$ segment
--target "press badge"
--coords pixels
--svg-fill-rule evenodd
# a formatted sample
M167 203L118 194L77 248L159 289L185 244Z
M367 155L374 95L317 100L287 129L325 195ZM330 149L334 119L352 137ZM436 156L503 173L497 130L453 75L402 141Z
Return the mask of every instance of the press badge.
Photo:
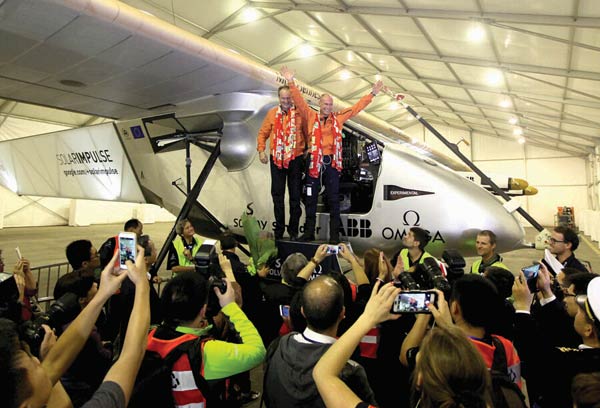
M308 196L312 196L312 187L308 186L307 185L306 191L306 195Z

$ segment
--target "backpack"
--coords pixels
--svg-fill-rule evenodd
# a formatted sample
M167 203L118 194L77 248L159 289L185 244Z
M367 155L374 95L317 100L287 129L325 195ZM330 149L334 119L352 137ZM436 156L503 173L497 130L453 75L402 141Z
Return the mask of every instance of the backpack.
M205 339L197 338L182 343L175 348L163 358L157 352L146 350L142 363L134 384L134 387L128 408L147 408L152 406L161 407L175 407L175 402L173 396L173 383L172 368L174 363L185 353L187 352L196 385L207 400L210 393L208 383L200 374L200 369L202 354L199 343Z
M517 384L513 382L509 376L505 349L501 340L492 335L492 341L495 347L492 366L490 371L491 377L493 406L496 408L518 408L520 407L527 408L526 400L524 395L521 391Z

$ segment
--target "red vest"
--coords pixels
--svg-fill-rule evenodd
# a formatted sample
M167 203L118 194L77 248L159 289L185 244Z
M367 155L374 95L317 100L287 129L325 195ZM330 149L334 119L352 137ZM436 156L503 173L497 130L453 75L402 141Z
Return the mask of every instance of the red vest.
M197 387L187 354L184 354L174 363L172 372L173 384L173 394L176 407L195 408L205 408L206 404L206 399ZM155 338L154 336L156 328L149 333L148 339L147 350L156 352L163 358L172 350L180 344L186 341L196 338L193 334L186 334L171 340L166 340ZM204 363L202 362L200 375L204 375ZM204 347L205 342L201 342L201 347Z
M379 336L380 336L378 327L373 327L375 328L370 329L361 340L359 344L360 354L362 357L374 359L377 357L377 353L379 340Z
M493 336L501 341L505 349L508 371L513 381L522 389L522 384L520 372L520 359L511 341L501 336L495 335ZM482 356L487 367L491 369L493 361L493 356L495 347L492 345L470 337L470 339L479 351Z

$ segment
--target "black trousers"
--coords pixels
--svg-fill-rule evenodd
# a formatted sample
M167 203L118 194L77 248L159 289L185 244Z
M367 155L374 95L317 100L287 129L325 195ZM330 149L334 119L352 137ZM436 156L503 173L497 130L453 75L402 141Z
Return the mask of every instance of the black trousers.
M329 230L330 239L339 237L340 217L339 184L340 176L340 172L331 166L333 157L331 155L323 156L323 165L320 173L320 177L315 178L307 176L306 218L305 229L305 233L314 234L318 196L321 186L321 179L327 194L330 215Z
M290 216L288 227L288 234L298 236L299 222L301 215L301 209L300 205L302 185L302 172L304 168L304 161L303 156L299 156L291 160L287 169L283 168L279 169L273 162L273 159L271 155L270 165L271 173L271 193L274 205L275 225L274 235L277 239L282 237L285 230L285 207L284 203L286 182L287 181L288 192L289 196Z

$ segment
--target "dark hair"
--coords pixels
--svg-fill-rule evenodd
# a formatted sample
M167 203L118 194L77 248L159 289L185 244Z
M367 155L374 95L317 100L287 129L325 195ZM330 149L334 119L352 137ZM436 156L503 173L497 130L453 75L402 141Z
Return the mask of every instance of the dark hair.
M207 301L208 293L208 283L206 279L196 272L189 271L179 273L172 279L166 285L161 296L161 304L165 323L177 325L178 323L191 321L196 318Z
M515 278L512 272L504 268L495 266L490 266L484 269L484 277L488 279L493 283L497 290L499 295L503 298L507 298L512 296L512 287L514 283Z
M91 251L92 245L91 241L87 240L77 240L70 243L66 248L66 256L68 261L74 270L79 270L82 266L83 262L89 262L91 259Z
M135 218L128 220L124 225L124 231L127 231L132 230L137 228L141 225L141 221Z
M230 233L226 233L221 236L220 241L221 250L225 250L234 249L236 248L238 243L234 235Z
M32 394L32 386L28 379L28 374L26 369L18 365L18 360L20 345L16 324L9 319L0 318L0 394L9 408L16 408L27 398Z
M579 245L579 239L577 233L569 227L562 226L558 226L554 228L554 232L559 233L563 235L563 240L567 243L571 243L571 251L575 251Z
M591 280L598 276L597 274L579 271L579 272L571 274L565 276L564 282L564 286L568 288L569 286L574 285L574 295L586 294L588 285Z
M302 305L304 313L308 326L317 330L325 330L331 328L337 321L344 305L344 295L341 286L331 276L322 275L307 283L304 288L302 294Z
M280 92L283 90L287 90L289 91L290 89L288 85L284 85L279 87L277 93L278 93L278 97L280 96Z
M462 318L469 324L476 327L484 327L487 331L492 325L494 317L500 315L502 305L502 301L493 283L489 280L478 274L466 274L454 282L450 299L450 303L455 302L459 303L462 314Z
M417 227L413 227L409 229L413 234L415 238L415 240L419 241L419 249L424 252L424 249L431 239L429 232L421 228Z
M571 389L571 393L574 405L575 403L578 408L600 408L600 372L594 372L590 373L581 373L576 375L573 379Z
M495 245L497 241L497 237L495 233L490 230L482 230L476 235L486 236L489 238L490 244Z
M59 299L65 294L70 292L75 294L80 298L85 298L92 287L94 282L94 276L90 274L82 274L78 272L71 272L59 278L55 286L53 294L55 300Z

